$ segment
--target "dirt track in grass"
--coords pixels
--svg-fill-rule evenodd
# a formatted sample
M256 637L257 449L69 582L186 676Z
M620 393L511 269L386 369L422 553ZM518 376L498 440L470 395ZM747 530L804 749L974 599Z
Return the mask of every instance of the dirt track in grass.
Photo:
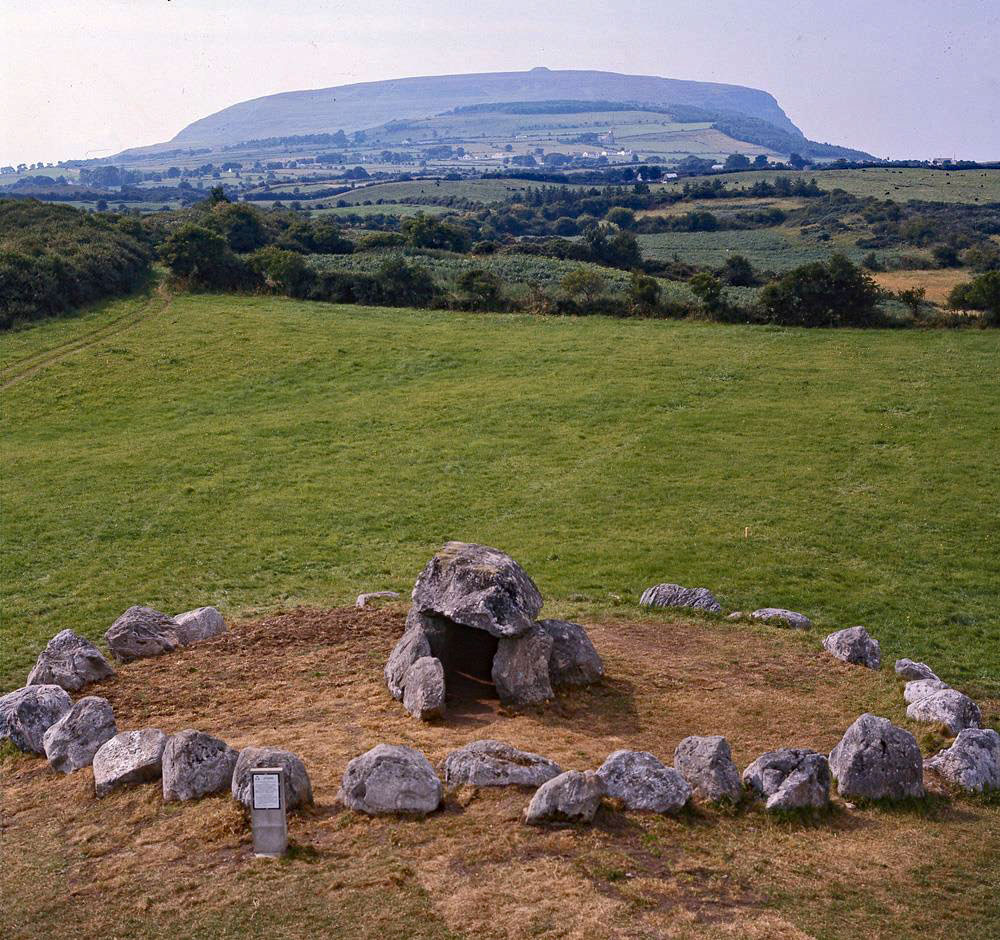
M122 666L116 678L92 690L112 700L119 727L201 728L241 748L250 744L282 746L303 756L312 780L317 806L291 819L292 858L276 864L253 859L243 815L226 795L188 804L163 804L155 785L94 799L91 770L56 776L41 759L7 755L0 766L3 785L1 934L6 937L227 936L440 937L909 937L988 936L999 928L1000 804L936 793L922 809L847 808L839 800L830 814L814 820L775 820L753 807L739 811L698 808L674 820L602 809L594 827L533 830L519 820L531 794L517 790L451 792L442 810L424 820L369 819L344 810L335 799L346 761L381 741L410 744L437 763L452 749L475 738L496 737L552 757L566 768L594 768L616 747L646 748L670 762L676 742L689 733L725 733L740 768L767 749L794 744L829 750L854 718L866 709L903 722L902 699L894 677L837 663L819 649L816 637L767 627L704 621L589 624L588 629L606 664L607 680L594 688L562 693L548 707L509 713L487 691L451 703L447 720L426 726L410 719L384 689L381 668L404 623L402 608L378 611L303 609L234 625L228 634L165 657ZM1000 703L988 700L983 711L995 722ZM919 731L926 751L935 744L931 732Z

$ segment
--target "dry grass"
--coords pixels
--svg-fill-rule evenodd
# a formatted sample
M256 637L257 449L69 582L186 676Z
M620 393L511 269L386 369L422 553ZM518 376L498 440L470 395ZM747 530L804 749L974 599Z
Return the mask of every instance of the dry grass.
M971 276L967 270L950 268L952 269L905 270L873 273L873 277L881 287L893 291L912 289L923 287L926 292L925 297L927 301L941 305L945 304L952 289L958 284L970 280Z
M815 819L773 819L754 808L735 811L696 809L676 820L602 809L594 827L536 830L519 822L529 795L521 790L449 793L444 810L421 821L356 816L335 803L339 777L349 759L380 741L411 744L438 762L451 749L477 737L498 737L543 753L569 768L593 767L618 746L646 748L669 760L677 740L690 733L726 733L740 767L768 748L797 744L828 750L858 713L868 709L902 722L902 701L894 678L839 664L817 649L816 637L765 627L704 621L595 624L589 630L606 663L608 678L601 686L562 695L546 708L510 715L489 698L457 702L445 722L426 726L408 718L382 687L381 665L403 626L402 611L302 610L235 626L229 634L165 658L130 664L96 691L112 700L120 727L202 728L240 746L271 743L300 753L309 768L317 801L314 811L291 819L292 857L276 864L253 859L243 814L227 796L165 806L155 785L93 799L91 770L59 777L39 759L4 757L0 933L3 937L247 936L402 937L922 937L996 936L999 930L1000 806L983 800L935 797L920 809L846 808ZM995 722L1000 704L990 700L984 709Z

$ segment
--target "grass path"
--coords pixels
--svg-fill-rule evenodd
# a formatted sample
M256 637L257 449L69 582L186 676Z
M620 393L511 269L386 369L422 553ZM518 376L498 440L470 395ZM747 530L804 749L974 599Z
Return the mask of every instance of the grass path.
M0 363L72 349L2 393L0 689L19 685L46 638L67 626L98 638L122 609L140 601L173 612L212 602L229 614L288 605L349 603L361 590L407 589L433 549L451 537L500 545L521 561L540 585L549 616L636 616L640 591L659 580L711 587L729 609L785 605L814 617L817 634L862 622L882 641L886 660L903 655L926 660L947 679L981 695L1000 691L1000 506L995 496L1000 470L1000 337L990 331L809 331L698 324L369 309L263 298L180 295L165 309L142 297L0 338ZM128 328L96 339L128 312Z

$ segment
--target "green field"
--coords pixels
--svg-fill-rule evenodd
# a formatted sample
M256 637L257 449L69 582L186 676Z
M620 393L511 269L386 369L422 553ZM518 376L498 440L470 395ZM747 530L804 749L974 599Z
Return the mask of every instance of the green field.
M639 616L638 593L659 580L712 587L726 607L789 606L815 618L817 634L862 622L882 641L886 660L903 655L928 661L946 679L977 695L1000 693L1000 506L995 495L1000 468L1000 344L988 331L813 331L629 320L554 318L358 308L269 298L181 295L124 300L71 320L52 321L0 338L4 388L2 631L0 689L18 686L46 638L67 626L97 638L129 604L148 603L171 612L214 603L228 614L297 603L343 604L363 589L408 589L432 549L451 537L500 545L527 566L555 614Z

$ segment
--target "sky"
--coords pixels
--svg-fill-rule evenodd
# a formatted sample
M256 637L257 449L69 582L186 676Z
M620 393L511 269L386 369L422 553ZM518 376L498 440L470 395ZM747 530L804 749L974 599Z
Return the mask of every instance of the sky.
M882 157L1000 160L1000 0L658 0L613 4L603 0L505 0L489 3L449 0L355 0L351 3L301 0L0 0L0 164L109 156L125 148L167 141L188 123L237 102L278 92L409 76L547 68L584 68L745 85L768 90L808 137L863 149Z

